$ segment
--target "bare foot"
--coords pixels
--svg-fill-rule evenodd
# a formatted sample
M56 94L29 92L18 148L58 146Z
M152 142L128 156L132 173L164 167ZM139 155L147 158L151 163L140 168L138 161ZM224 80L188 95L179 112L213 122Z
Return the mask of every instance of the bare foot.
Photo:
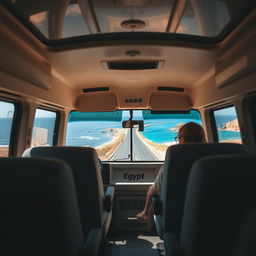
M148 220L149 219L149 215L147 213L146 215L144 211L143 211L139 213L135 216L139 219Z

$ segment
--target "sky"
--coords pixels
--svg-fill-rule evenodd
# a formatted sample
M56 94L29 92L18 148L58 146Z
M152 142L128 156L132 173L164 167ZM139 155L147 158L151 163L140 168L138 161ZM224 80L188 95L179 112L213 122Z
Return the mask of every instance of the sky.
M0 118L11 116L12 116L12 115L14 111L14 104L6 102L4 102L0 101Z
M15 107L14 109L14 104L12 103L0 101L0 118L12 117ZM52 111L43 110L41 109L37 109L36 112L36 117L40 118L41 117L56 117L56 113Z
M228 108L222 109L215 111L214 112L215 115L222 115L220 116L228 115L232 115L232 116L236 115L236 112L235 107L230 107Z

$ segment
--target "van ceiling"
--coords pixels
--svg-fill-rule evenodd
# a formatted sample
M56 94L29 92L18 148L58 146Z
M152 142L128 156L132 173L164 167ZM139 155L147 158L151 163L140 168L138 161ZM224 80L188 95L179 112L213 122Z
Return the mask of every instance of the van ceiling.
M1 4L9 11L8 15L13 15L29 30L34 42L38 42L37 46L51 66L52 74L68 86L77 90L83 95L83 88L104 87L109 87L119 98L148 96L158 88L168 86L185 88L185 93L189 94L190 88L199 85L205 80L214 76L215 65L220 56L219 50L209 46L211 42L216 43L216 38L222 40L228 36L242 19L252 12L255 2L250 0L239 0L235 1L223 0L106 0L82 0L72 1L68 0L58 1L46 0L42 1L24 0L2 0ZM156 61L162 63L161 68L153 70L109 70L104 67L104 63L117 62L138 62ZM195 47L189 47L185 44L180 44L181 37L183 42L188 41L194 42ZM109 39L107 44L101 44L101 40L104 36ZM79 47L71 46L74 42L79 42ZM117 41L123 36L130 40ZM154 43L150 42L151 37L155 39ZM137 43L136 38L140 38L141 41ZM174 42L173 46L167 43ZM46 45L41 44L38 39ZM87 42L91 43L89 48ZM23 40L20 36L18 40ZM165 42L161 44L163 38Z

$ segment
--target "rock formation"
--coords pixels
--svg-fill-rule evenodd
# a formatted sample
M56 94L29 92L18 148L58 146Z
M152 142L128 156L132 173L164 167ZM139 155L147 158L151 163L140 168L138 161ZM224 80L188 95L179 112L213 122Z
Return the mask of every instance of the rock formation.
M240 130L238 122L238 119L236 119L231 121L230 121L225 124L222 129L223 130L230 131L234 131L239 132Z

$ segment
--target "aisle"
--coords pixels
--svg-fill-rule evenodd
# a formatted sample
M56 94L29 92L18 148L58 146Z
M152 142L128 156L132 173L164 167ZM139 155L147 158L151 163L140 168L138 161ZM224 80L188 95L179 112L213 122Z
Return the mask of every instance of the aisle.
M146 235L140 234L136 235L132 234L134 235L119 235L115 237L111 237L109 242L109 246L111 250L111 255L114 256L159 256L156 246L157 243L163 241L157 236Z

